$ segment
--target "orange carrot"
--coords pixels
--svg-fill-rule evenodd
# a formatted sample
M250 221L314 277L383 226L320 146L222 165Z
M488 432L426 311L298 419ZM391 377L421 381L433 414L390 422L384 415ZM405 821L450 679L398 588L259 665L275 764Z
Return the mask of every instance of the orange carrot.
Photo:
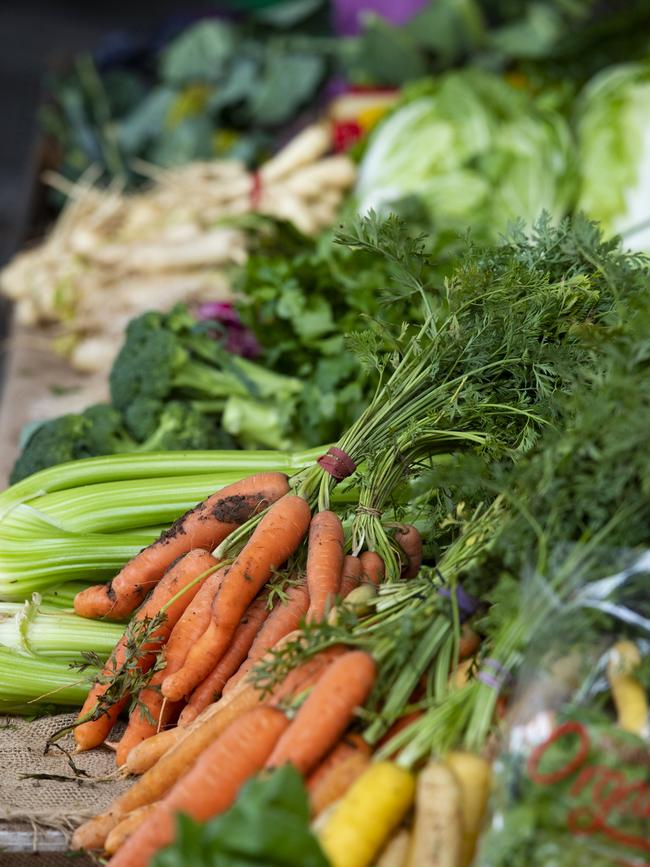
M412 525L406 524L397 527L395 533L395 540L402 550L404 554L405 560L402 564L401 573L401 577L408 580L414 577L418 572L422 563L423 553L423 545L421 536L417 528Z
M362 568L360 559L352 555L347 555L344 559L339 594L343 600L353 589L360 585Z
M225 695L245 677L248 672L277 642L297 629L307 612L309 605L309 596L305 582L290 588L287 592L287 600L277 604L260 630L249 651L247 658L237 671L228 681L224 687L223 691Z
M227 571L225 567L213 573L203 582L195 598L174 628L165 649L165 670L170 672L180 669L191 647L202 635L210 622L213 604Z
M310 600L310 605L307 615L307 622L317 622L323 619L332 605L334 597L339 591L344 555L344 534L341 520L335 512L325 510L316 514L310 523L306 574Z
M229 695L204 710L190 726L178 730L178 740L143 776L113 802L108 811L87 821L75 831L72 842L74 849L101 849L108 834L127 814L141 806L161 799L187 770L192 767L204 750L235 720L251 709L265 703L280 707L313 686L329 666L345 652L341 646L334 646L318 653L291 671L269 696L265 696L253 683L246 680Z
M212 619L205 633L189 653L183 667L176 673L165 679L162 686L163 695L173 701L181 699L190 693L209 673L222 657L246 608L271 576L274 569L278 568L296 551L308 529L311 516L310 508L306 500L297 495L287 495L273 505L263 517L245 546L233 563L214 603Z
M290 761L300 773L307 774L333 746L349 725L357 708L366 700L373 686L376 673L376 666L371 656L363 651L350 651L339 658L328 667L298 711L290 727L277 744L267 763L267 767L278 767Z
M107 835L104 847L105 852L110 855L114 854L145 820L156 808L157 804L147 804L130 813Z
M211 615L212 602L225 576L226 567L222 567L206 579L192 602L173 629L165 648L165 666L154 674L148 686L139 692L137 704L131 713L128 725L117 747L116 754L116 764L122 766L133 748L176 719L181 709L180 703L164 701L159 688L166 676L180 668L189 650L205 631Z
M229 648L206 679L195 689L181 714L183 718L182 725L186 725L197 717L201 711L221 696L224 686L241 665L269 614L267 594L263 594L255 599L248 608L242 620L236 630Z
M107 584L93 586L77 594L74 603L76 614L91 618L107 617L117 619L125 618L139 605L148 591L159 581L170 564L193 548L214 549L235 529L257 512L279 499L288 492L288 479L283 473L265 473L251 476L219 491L181 517L153 543L139 553Z
M204 752L191 770L183 776L165 798L126 841L109 863L113 867L147 867L153 854L173 840L176 824L175 817L178 812L188 814L194 819L204 821L222 813L233 803L243 783L263 767L266 760L288 725L288 719L277 709L263 706L255 709L236 721Z
M207 551L196 549L188 553L171 568L157 586L151 596L141 607L134 618L136 622L156 616L167 603L184 588L188 588L166 610L162 624L141 649L136 667L143 673L149 670L155 661L156 655L187 606L199 590L199 583L191 585L202 573L217 566L217 562ZM78 751L90 749L102 743L112 728L121 711L128 701L128 695L109 707L96 719L79 724L74 731ZM100 678L91 689L80 713L80 718L95 710L101 697L109 689L110 681L128 660L130 638L125 633L102 670Z
M136 745L128 754L125 765L127 772L134 775L141 775L151 768L165 752L177 742L182 731L177 725L159 732Z
M383 581L385 573L385 566L381 557L375 552L366 551L361 554L360 558L362 571L361 580L362 583L369 583L376 586Z
M341 797L369 764L371 752L369 745L358 734L349 734L344 736L309 777L306 782L308 791L312 816L316 816Z

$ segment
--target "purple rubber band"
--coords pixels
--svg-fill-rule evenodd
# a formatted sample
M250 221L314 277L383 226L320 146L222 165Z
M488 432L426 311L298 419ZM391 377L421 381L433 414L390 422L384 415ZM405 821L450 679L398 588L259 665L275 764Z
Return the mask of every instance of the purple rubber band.
M510 676L508 671L499 661L494 658L488 657L483 662L483 666L490 668L498 674L509 678Z
M475 613L481 604L480 600L465 592L461 586L457 584L455 589L456 601L459 609L463 616L463 619L467 619ZM451 598L452 592L447 586L439 589L438 593L447 598Z
M503 685L501 681L486 672L480 671L477 676L477 679L496 691L500 691Z
M483 662L481 670L476 677L491 688L500 691L506 684L512 680L510 672L497 660L488 656ZM489 668L495 673L490 673Z

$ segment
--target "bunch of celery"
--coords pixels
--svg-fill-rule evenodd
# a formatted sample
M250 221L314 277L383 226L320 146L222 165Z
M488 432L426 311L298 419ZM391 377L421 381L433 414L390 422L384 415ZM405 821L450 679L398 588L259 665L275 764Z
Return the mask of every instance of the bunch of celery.
M320 447L297 455L270 451L180 452L109 456L84 460L49 468L25 479L0 494L0 601L22 601L55 585L72 580L95 582L110 577L139 550L155 539L162 529L216 490L258 471L281 471L290 474L311 464L324 450Z

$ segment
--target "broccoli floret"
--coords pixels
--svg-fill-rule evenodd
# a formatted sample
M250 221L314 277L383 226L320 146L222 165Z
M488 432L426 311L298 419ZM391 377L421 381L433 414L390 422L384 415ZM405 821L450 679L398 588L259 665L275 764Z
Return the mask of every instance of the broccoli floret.
M189 403L174 401L166 406L160 416L157 431L139 447L138 451L187 450L204 450L230 448L235 448L236 444L228 434L216 427L215 422Z
M157 399L145 397L139 397L129 405L124 413L124 422L128 431L138 442L142 442L152 436L156 431L159 425L159 420L164 408L163 402Z
M141 398L164 400L172 389L175 375L188 360L188 356L176 335L165 327L164 316L158 313L149 312L131 321L127 328L125 342L113 365L110 375L110 391L113 405L125 413L134 401Z
M44 423L34 430L24 447L12 470L10 480L12 484L44 468L61 463L94 456L130 451L135 448L135 444L124 430L120 413L109 405L93 405L80 414L68 414Z

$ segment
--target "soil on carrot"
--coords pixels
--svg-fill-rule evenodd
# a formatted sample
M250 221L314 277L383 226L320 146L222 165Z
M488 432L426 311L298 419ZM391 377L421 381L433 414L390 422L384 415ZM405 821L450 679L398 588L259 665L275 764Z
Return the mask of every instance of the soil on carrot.
M227 523L242 524L251 517L258 510L262 507L265 501L260 501L259 494L247 495L235 495L229 496L219 501L214 507L212 513L215 518L223 523ZM202 519L207 520L209 516L206 516Z
M199 507L194 507L179 518L166 530L162 532L157 542L159 543L166 544L179 535L184 535L186 531L183 525L188 516Z

